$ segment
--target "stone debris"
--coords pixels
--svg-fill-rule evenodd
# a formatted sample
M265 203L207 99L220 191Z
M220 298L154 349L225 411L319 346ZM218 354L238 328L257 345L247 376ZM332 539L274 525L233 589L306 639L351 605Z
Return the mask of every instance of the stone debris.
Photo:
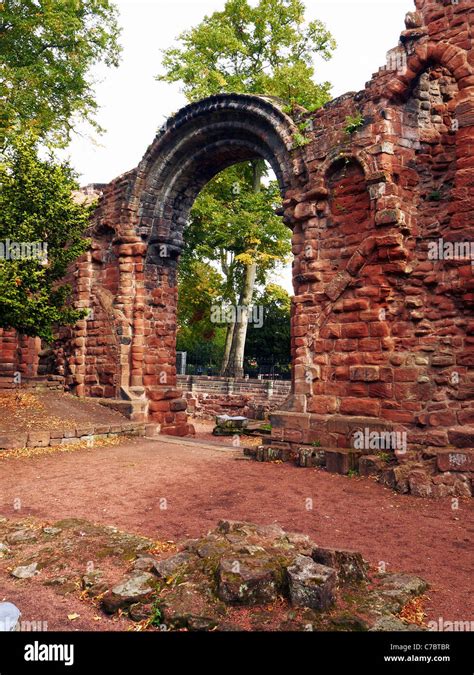
M337 579L337 574L335 569L316 563L310 558L304 556L298 555L291 566L287 568L290 600L293 605L298 606L309 607L316 610L327 610L334 604Z
M246 554L238 554L234 557L223 557L220 561L218 572L218 596L222 601L231 604L256 605L274 602L281 589L281 583L278 578L282 574L276 561L269 556L259 554L255 556Z
M221 415L216 417L216 425L213 431L214 436L218 436L239 435L243 433L248 426L249 422L249 419L245 417L239 416L232 417L227 415Z
M156 578L149 573L143 572L136 572L127 577L109 591L103 598L102 603L104 610L108 613L113 613L134 603L145 598L153 592L156 584Z
M58 527L47 527L43 528L44 535L45 534L49 536L56 536L62 532L62 529Z
M307 630L308 624L316 631L347 631L386 630L389 620L420 623L423 613L423 601L418 601L428 587L421 578L404 573L373 574L359 552L320 546L305 534L286 531L277 523L261 525L243 521L223 520L204 536L179 543L153 541L107 526L102 526L80 519L67 519L53 524L55 550L63 553L66 561L79 561L86 547L93 545L108 564L101 569L92 569L84 575L84 567L59 565L57 556L39 535L49 529L39 524L35 530L28 519L10 530L13 534L36 534L36 550L32 551L30 536L8 551L8 557L15 559L15 564L3 563L13 577L26 586L42 571L39 582L61 596L79 596L84 601L89 601L109 615L119 614L141 624L137 629L212 631L236 630L244 625L246 630Z
M152 564L152 570L158 577L166 580L174 576L179 570L191 560L193 556L189 552L185 551L164 560L156 561Z
M37 535L35 531L28 529L20 529L6 536L6 538L9 544L13 544L29 542L33 542L37 539Z
M359 582L367 580L368 564L363 558L361 554L356 552L316 547L311 551L311 556L315 562L336 569L338 576L341 581L346 581Z
M408 600L424 593L428 585L418 578L407 575L378 575L376 589L369 590L370 579L368 565L358 552L318 547L307 535L287 532L276 524L262 526L246 522L224 520L203 538L184 541L180 552L160 561L148 554L139 554L132 564L135 571L103 596L101 603L106 612L115 614L119 609L129 611L130 617L137 621L163 626L167 629L210 630L234 630L228 618L229 612L251 607L257 617L260 607L271 608L283 603L289 609L314 613L298 626L301 631L310 619L317 626L323 622L326 630L369 630L384 616L397 621L396 614ZM348 589L358 598L364 615L341 613L332 617L329 612L336 607L341 589ZM151 569L154 574L146 573L143 569ZM294 619L290 619L290 625L294 626Z
M24 566L19 566L14 569L11 573L12 576L18 579L29 579L39 574L38 567L38 563L34 563Z

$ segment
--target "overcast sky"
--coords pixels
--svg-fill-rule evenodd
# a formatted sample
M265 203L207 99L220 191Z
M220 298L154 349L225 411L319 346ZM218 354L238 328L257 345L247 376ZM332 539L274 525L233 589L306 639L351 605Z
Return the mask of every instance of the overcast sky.
M160 70L161 50L170 46L182 31L200 22L204 16L224 7L225 0L115 0L121 15L123 55L119 69L98 68L95 72L97 100L100 106L98 121L107 131L103 136L94 137L89 128L79 127L80 135L75 137L68 151L72 163L80 175L81 184L108 182L122 173L136 166L166 118L181 108L186 102L177 85L156 82L155 76ZM316 69L318 81L331 81L334 98L349 91L360 91L376 70L385 63L386 52L397 44L400 33L404 28L404 14L414 8L414 0L306 0L308 19L317 18L324 22L338 42L338 49L330 63L318 60Z

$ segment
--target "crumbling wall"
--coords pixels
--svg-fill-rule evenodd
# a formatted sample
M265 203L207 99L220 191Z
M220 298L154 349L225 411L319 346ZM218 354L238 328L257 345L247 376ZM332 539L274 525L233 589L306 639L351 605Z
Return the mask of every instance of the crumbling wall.
M413 458L431 455L433 448L472 448L474 444L474 286L471 253L474 225L474 52L472 45L474 0L416 0L416 11L408 14L400 42L363 91L342 96L314 113L300 111L296 120L289 117L280 101L257 96L219 95L186 107L163 126L138 167L105 187L91 226L92 248L72 270L75 306L92 310L73 330L61 332L61 366L71 390L80 395L122 397L136 405L138 418L147 416L166 432L184 436L191 431L186 414L186 401L176 383L176 343L177 271L189 209L200 190L216 173L237 162L264 157L274 168L284 197L282 217L292 230L295 293L292 310L292 386L290 396L273 418L272 443L283 450L314 443L330 448L352 448L358 432L395 429L406 434ZM12 350L6 337L4 354Z
M472 250L474 223L472 190L474 182L474 85L471 34L474 2L417 2L419 12L410 14L398 48L390 53L387 66L377 73L364 91L335 100L309 118L312 128L306 154L310 182L304 191L290 191L285 202L286 217L300 222L295 231L293 350L296 396L286 414L275 415L274 443L287 444L321 442L324 446L351 448L356 434L365 429L395 428L407 432L410 450L415 456L430 447L474 447L473 267L471 258L436 254L446 244Z
M177 381L187 403L187 410L190 415L206 419L212 419L219 415L243 416L251 419L264 420L271 411L278 410L288 397L291 389L290 382L283 381L245 380L229 378L190 376L178 376Z

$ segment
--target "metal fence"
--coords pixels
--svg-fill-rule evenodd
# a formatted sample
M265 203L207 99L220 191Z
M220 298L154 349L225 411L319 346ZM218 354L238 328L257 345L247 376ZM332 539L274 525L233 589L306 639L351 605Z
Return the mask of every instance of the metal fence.
M272 362L260 363L255 364L244 363L244 376L250 379L269 380L278 380L287 381L291 380L291 368L289 364L281 364ZM215 364L193 363L185 363L185 368L183 373L178 367L178 374L194 375L201 376L216 377L220 376L220 366Z

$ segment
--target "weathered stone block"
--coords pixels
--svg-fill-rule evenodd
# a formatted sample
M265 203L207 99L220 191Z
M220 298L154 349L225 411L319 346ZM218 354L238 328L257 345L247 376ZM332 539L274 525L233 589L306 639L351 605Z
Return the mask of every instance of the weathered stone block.
M332 549L319 547L315 547L311 554L312 559L317 563L336 570L340 581L344 583L347 582L360 582L366 580L369 567L368 563L363 559L361 554L353 551Z
M27 447L28 435L25 433L16 433L12 434L5 434L0 436L0 449L4 450L15 449L19 449Z
M298 555L291 566L287 568L287 572L289 595L291 603L296 606L308 607L317 610L327 610L334 604L337 580L336 570L317 563L316 563L309 557Z
M467 449L465 450L445 450L437 452L437 465L439 470L443 472L463 472L474 471L474 449Z
M269 603L274 601L281 589L282 570L278 568L276 561L266 556L241 556L237 558L221 558L217 575L218 579L218 596L224 602L232 604L253 605Z
M28 447L45 447L49 446L51 438L49 431L39 431L33 432L34 431L28 433Z
M357 471L359 460L362 456L362 452L346 448L334 449L325 449L326 464L326 468L329 473L335 473L345 475L349 474L350 471Z
M156 585L156 581L152 574L144 572L135 572L115 586L102 598L102 606L106 612L112 614L120 609L125 608L138 601L146 598L154 589Z

